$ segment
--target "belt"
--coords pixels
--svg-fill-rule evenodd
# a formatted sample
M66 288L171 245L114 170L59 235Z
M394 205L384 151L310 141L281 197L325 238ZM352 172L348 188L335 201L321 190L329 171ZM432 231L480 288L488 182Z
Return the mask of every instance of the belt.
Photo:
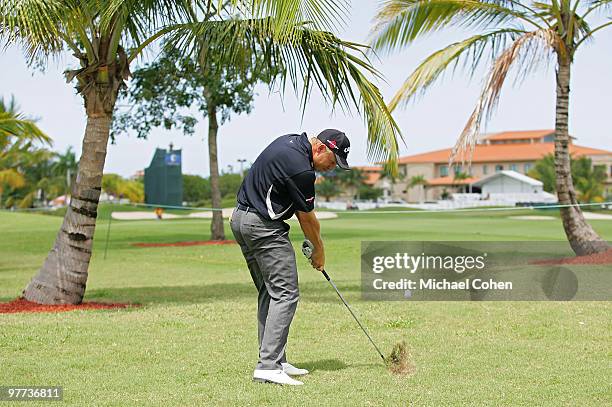
M247 212L251 212L259 215L258 211L255 208L243 205L239 203L238 202L237 207L238 209Z

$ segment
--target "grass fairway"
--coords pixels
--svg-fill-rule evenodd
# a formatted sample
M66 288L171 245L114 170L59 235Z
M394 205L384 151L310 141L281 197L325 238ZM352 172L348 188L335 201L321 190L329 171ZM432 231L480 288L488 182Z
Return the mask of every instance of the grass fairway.
M113 221L108 258L103 260L106 220L99 220L86 300L142 303L140 308L109 311L76 311L53 314L0 314L0 385L63 385L65 404L82 406L175 405L291 405L369 405L537 405L600 406L612 404L611 387L612 306L605 302L366 302L360 300L360 240L564 240L560 221L532 221L509 219L511 214L534 214L525 210L514 213L396 214L342 214L340 218L321 222L327 249L327 269L386 354L399 341L406 340L416 372L410 377L398 377L389 373L325 280L299 256L301 301L291 331L287 353L290 361L311 371L300 388L255 384L250 379L257 358L256 293L237 245L141 248L129 245L134 242L167 242L208 239L209 222L205 220L145 221ZM60 225L62 218L42 215L0 212L0 301L15 299L42 263ZM603 238L612 239L612 221L590 221ZM292 239L297 250L302 238L298 224L292 224Z

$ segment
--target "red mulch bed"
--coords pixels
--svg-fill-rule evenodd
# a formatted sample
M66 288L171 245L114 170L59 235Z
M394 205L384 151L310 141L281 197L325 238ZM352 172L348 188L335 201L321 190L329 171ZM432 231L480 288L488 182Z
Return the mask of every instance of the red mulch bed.
M76 310L105 309L119 309L137 306L140 306L137 304L119 303L84 302L77 305L68 304L52 305L44 305L31 302L21 297L7 303L0 303L0 314L9 313L17 313L58 312L62 312Z
M608 264L612 263L612 249L611 249L604 252L588 255L557 259L552 259L532 261L531 260L530 264L546 265L569 264Z
M215 241L210 239L209 241L188 241L169 243L132 243L132 245L139 247L176 247L193 246L197 246L204 245L202 246L213 245L221 245L234 244L237 242L233 240L219 240Z

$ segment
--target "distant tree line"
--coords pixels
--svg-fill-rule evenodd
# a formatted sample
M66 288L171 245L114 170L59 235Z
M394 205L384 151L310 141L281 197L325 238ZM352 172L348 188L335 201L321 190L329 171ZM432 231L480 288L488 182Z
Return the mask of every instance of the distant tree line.
M607 178L606 166L593 165L592 160L587 157L582 156L580 157L572 157L570 164L572 180L577 192L577 200L582 203L599 202L604 202L605 186L605 182ZM555 193L556 189L555 159L553 154L548 154L536 162L533 168L529 171L528 175L539 180L543 183L543 189L548 192Z
M55 152L45 148L30 146L19 150L19 164L12 168L12 176L3 177L0 184L0 207L7 208L28 208L48 205L51 200L63 195L68 195L76 174L77 164L74 153L70 147L63 153Z
M102 191L108 194L110 200L114 200L127 199L131 202L138 203L144 202L144 184L142 176L136 179L126 179L117 174L104 174L102 181Z
M193 175L183 174L183 200L192 206L203 206L210 207L212 203L212 191L210 178L205 178L198 175ZM219 188L223 206L235 205L235 201L237 193L242 181L240 174L226 173L219 175ZM231 204L227 201L232 201Z
M375 200L382 196L383 192L382 188L378 188L365 183L366 177L365 173L361 169L353 168L349 170L344 170L336 169L332 171L321 174L322 178L315 186L317 194L324 198L324 200L329 202L331 198L343 195L347 195L354 199Z
M49 201L59 196L68 194L77 172L77 161L74 153L70 147L63 153L55 152L48 149L52 143L50 138L36 126L36 120L25 116L20 110L14 98L6 101L0 97L0 208L27 208L39 205L47 205Z

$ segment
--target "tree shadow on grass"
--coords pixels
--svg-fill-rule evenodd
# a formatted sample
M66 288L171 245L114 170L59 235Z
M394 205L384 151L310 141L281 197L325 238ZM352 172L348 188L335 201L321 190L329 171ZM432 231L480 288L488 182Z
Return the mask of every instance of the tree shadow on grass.
M123 302L144 304L171 303L193 304L197 303L228 302L244 299L248 301L257 299L257 292L252 284L240 283L218 283L212 284L172 286L117 287L112 287L100 289L87 289L84 301L102 301ZM302 299L319 303L335 303L339 301L331 287L324 283L309 283L300 283L300 288ZM359 292L359 284L345 286L343 292L352 293Z
M349 366L345 362L335 359L322 359L322 360L303 362L298 365L312 372L319 371L336 371L340 370L345 369Z
M88 289L85 296L85 301L102 301L125 302L145 304L154 303L185 303L189 304L198 303L204 303L220 301L229 301L238 299L251 297L257 294L254 288L244 284L211 284L207 285L158 286L130 287L113 287L101 289Z
M323 360L301 362L298 365L312 372L319 371L337 371L349 368L366 367L385 367L381 364L368 363L354 364L348 364L343 361L336 359L321 359Z

